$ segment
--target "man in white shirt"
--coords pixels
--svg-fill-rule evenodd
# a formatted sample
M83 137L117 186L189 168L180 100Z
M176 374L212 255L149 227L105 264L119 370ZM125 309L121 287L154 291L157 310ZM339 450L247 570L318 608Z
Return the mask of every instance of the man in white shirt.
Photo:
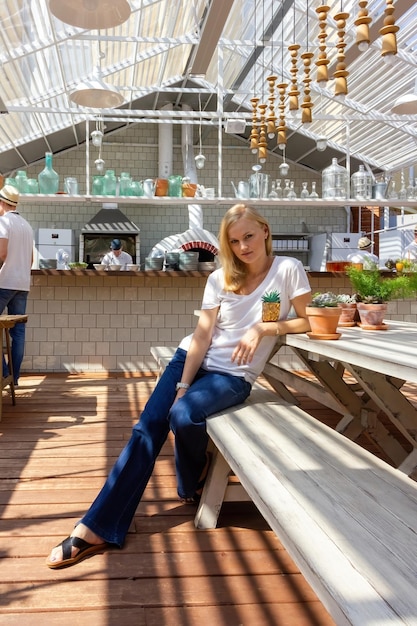
M117 238L112 240L110 247L111 251L104 256L100 264L107 265L119 265L124 266L128 264L132 264L132 256L126 252L123 251L122 247L122 243L120 239Z
M9 315L24 315L26 311L27 299L30 288L31 274L31 268L33 260L33 232L31 226L16 210L19 198L19 191L13 185L6 185L0 191L0 260L2 264L0 271L0 314L6 309ZM10 331L14 384L17 385L24 353L26 323L17 323ZM9 367L3 357L3 376L9 376Z
M347 256L347 261L354 263L363 263L363 269L371 269L376 263L377 267L379 264L379 260L378 256L372 253L371 250L373 243L369 238L365 236L360 238L358 242L358 251Z
M415 225L414 228L414 239L411 243L406 246L404 250L402 255L404 259L412 261L416 261L417 259L417 225Z

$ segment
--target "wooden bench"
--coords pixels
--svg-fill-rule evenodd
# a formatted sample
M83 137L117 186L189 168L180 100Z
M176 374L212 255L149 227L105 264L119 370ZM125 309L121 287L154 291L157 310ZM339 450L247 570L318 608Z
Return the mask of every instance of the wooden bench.
M407 477L339 433L316 420L298 407L282 399L275 393L256 384L247 402L207 419L207 431L216 450L195 520L197 528L212 528L216 526L218 515L227 490L229 472L233 472L338 625L376 626L380 624L417 624L417 484ZM167 365L175 349L158 347L150 349L161 370ZM269 378L274 366L268 365Z

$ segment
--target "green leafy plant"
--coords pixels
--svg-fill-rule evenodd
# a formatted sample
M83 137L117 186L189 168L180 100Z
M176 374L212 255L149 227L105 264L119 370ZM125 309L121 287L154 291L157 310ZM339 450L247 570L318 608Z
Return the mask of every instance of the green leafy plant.
M346 272L354 290L357 301L371 304L380 303L385 303L391 300L410 296L417 291L417 278L412 275L401 275L393 277L387 277L382 275L376 264L371 269L361 270L353 266L348 267Z
M84 262L72 262L68 264L68 265L70 269L86 269L88 264Z
M266 292L262 297L262 301L265 302L269 302L280 303L280 293L276 290L272 290L274 291Z

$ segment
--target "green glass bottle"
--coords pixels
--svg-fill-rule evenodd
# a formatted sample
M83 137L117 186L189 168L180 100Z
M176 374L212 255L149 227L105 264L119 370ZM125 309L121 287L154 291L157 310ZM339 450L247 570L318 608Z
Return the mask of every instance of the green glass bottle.
M53 157L52 153L48 152L45 155L45 168L39 173L38 177L39 189L39 193L44 194L53 194L58 192L59 186L59 176L57 172L53 169Z

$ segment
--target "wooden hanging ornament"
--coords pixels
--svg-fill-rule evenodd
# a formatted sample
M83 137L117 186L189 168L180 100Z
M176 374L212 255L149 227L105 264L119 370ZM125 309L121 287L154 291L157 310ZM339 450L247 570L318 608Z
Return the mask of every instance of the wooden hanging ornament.
M298 60L297 58L298 52L300 45L294 43L288 46L291 58L291 67L290 71L291 75L291 81L290 88L288 92L289 102L289 111L295 111L299 109L298 97L300 93L298 89L297 78L298 71L297 64Z
M267 104L259 104L258 108L260 113L260 127L258 147L258 157L260 163L265 163L267 156L267 133L266 114Z
M267 133L269 138L274 138L276 131L276 125L275 102L275 83L277 79L277 76L272 75L267 78L267 80L269 87L269 95L268 99L269 103L269 113L267 119Z
M366 50L369 45L370 41L369 29L369 25L373 19L368 15L368 8L367 10L368 0L359 0L359 9L357 18L354 23L356 27L356 45L358 45L359 50L363 51Z
M287 128L285 118L285 94L288 83L281 83L277 85L279 93L279 97L280 101L278 108L279 108L279 121L277 131L277 144L280 149L284 149L287 142L286 133Z
M397 45L396 34L400 28L395 25L395 19L393 15L394 11L393 0L386 0L385 16L384 21L384 25L379 31L382 38L382 42L381 55L384 57L397 54Z
M259 136L258 127L258 123L257 110L259 99L254 97L250 100L252 105L252 127L250 137L250 148L252 153L256 154L258 150Z
M311 59L313 58L313 53L308 51L301 54L301 58L304 64L304 76L303 80L304 88L304 93L303 102L301 103L302 113L302 117L301 119L302 123L312 123L312 110L313 104L311 100L310 93L310 85L311 81L310 72Z
M328 69L327 67L330 61L327 56L326 47L326 42L327 34L326 30L327 24L327 14L331 7L323 4L316 8L319 20L319 27L320 31L318 35L319 43L319 53L315 63L317 67L317 77L316 79L318 83L324 83L328 81Z
M346 25L346 21L349 16L349 14L345 12L339 12L334 18L336 22L338 39L336 46L338 51L336 68L334 73L335 83L335 96L344 96L348 94L347 83L348 70L346 70L345 57L345 51L346 43L344 39Z

